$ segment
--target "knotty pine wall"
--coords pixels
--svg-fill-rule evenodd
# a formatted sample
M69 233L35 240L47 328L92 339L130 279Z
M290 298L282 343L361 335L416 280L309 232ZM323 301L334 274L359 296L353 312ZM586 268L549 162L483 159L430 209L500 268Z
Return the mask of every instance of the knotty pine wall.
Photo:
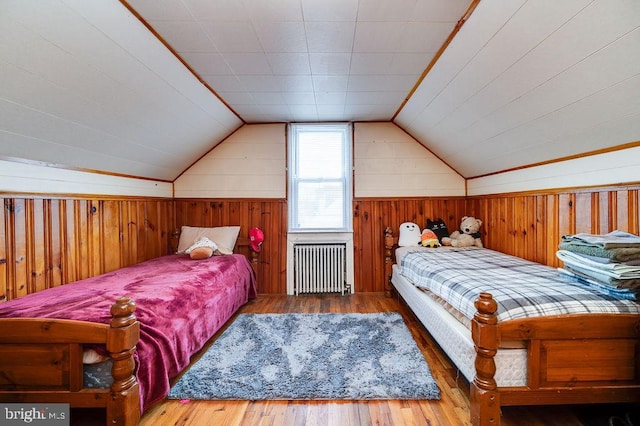
M355 292L383 292L388 279L384 272L384 231L387 226L391 226L397 237L400 224L404 222L413 222L419 225L422 230L426 226L426 218L435 219L439 217L443 218L446 223L453 223L466 214L466 203L464 197L431 197L427 198L389 198L377 199L371 198L355 199L354 204L354 215L353 219L354 233L354 273Z
M483 242L486 247L548 265L562 266L554 254L562 235L584 232L589 233L606 233L617 229L635 234L639 233L640 214L639 207L639 184L612 187L534 192L530 193L467 197L467 207L469 214L482 219Z
M182 225L205 226L240 225L244 236L254 226L260 227L266 235L259 261L258 288L261 293L286 293L286 239L287 205L284 199L174 199L133 198L117 199L28 198L3 198L3 207L0 216L0 284L0 301L109 271L171 252L171 233ZM580 232L602 233L618 229L638 234L640 230L640 185L467 197L355 198L354 205L355 292L381 292L385 286L383 233L386 226L391 226L396 232L401 222L412 221L424 228L427 218L443 217L452 232L465 214L483 219L483 241L487 247L542 263L560 266L554 254L561 235Z
M175 199L176 226L178 230L183 225L209 227L218 226L241 225L240 235L247 236L250 228L257 227L263 230L265 237L259 257L259 266L257 274L258 293L286 293L286 267L287 205L285 200L277 199Z
M172 201L168 199L137 198L115 199L31 198L2 198L3 206L0 212L0 301L9 299L107 272L169 253L169 238L174 222Z

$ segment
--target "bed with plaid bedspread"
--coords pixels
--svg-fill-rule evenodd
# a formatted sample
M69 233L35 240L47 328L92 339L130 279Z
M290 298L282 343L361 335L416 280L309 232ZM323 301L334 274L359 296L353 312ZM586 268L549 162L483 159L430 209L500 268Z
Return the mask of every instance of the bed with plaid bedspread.
M602 293L570 277L559 273L557 269L520 258L484 248L471 247L461 248L444 247L435 249L411 251L404 255L400 263L401 273L417 286L428 290L445 301L471 320L476 311L474 303L482 291L491 293L498 304L497 316L499 321L523 318L567 314L602 313L623 313L640 314L640 305L635 301L622 299Z

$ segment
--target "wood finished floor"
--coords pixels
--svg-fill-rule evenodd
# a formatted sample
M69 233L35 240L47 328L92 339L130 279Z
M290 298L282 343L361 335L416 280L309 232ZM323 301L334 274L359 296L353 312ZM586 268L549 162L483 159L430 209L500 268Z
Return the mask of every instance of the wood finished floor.
M377 293L362 293L348 296L319 295L295 296L280 296L264 295L244 306L239 313L342 313L355 312L364 313L396 311L400 312L429 365L441 391L441 401L224 401L191 401L187 403L165 400L155 405L144 414L140 424L145 426L170 425L334 425L465 425L469 423L468 383L463 379L404 304L395 297L389 298ZM585 407L546 406L542 407L507 407L503 408L502 425L556 425L561 426L582 425L577 416L577 412Z

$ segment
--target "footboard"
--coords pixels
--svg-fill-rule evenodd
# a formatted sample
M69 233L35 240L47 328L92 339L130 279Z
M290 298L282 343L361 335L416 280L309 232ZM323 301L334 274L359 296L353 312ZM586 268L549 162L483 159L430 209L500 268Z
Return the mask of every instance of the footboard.
M515 320L499 323L496 318L497 305L490 294L483 292L475 304L477 312L472 323L472 335L476 350L476 376L471 386L471 419L473 425L498 425L500 421L500 406L628 402L640 402L640 315L613 314L563 315ZM498 388L494 379L496 368L494 358L501 341L523 341L527 348L527 387Z
M117 300L111 307L111 323L107 324L45 318L0 318L0 401L27 403L68 403L72 407L104 407L107 412L107 425L136 425L140 417L140 401L138 384L134 375L135 364L134 355L139 335L139 324L134 315L135 303L127 297ZM104 345L112 361L112 372L113 383L110 389L83 389L83 345Z

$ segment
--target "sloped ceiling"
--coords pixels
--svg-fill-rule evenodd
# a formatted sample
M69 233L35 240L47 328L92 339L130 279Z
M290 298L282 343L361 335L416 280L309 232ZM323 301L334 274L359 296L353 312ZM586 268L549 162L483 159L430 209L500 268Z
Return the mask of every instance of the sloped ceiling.
M17 159L170 181L244 123L308 121L393 121L467 178L541 162L635 143L640 140L640 7L638 0L394 0L128 0L3 0L0 4L0 158Z

